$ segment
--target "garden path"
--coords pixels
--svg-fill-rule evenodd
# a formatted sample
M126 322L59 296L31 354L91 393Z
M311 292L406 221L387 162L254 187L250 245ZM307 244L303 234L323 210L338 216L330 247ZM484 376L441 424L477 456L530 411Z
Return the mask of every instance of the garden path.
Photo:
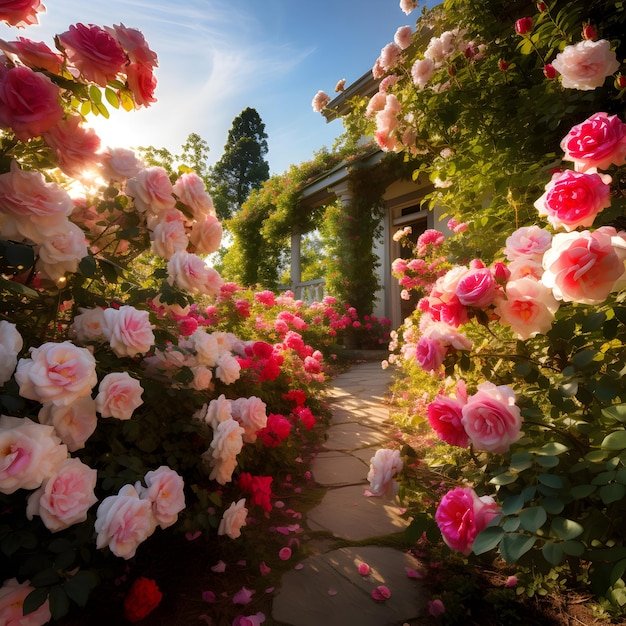
M389 409L385 402L390 381L390 370L383 370L379 361L358 363L336 378L329 392L332 416L323 449L314 459L311 469L315 481L327 490L320 503L308 512L305 524L308 529L307 546L313 553L283 577L272 608L273 623L285 626L343 626L357 619L359 626L389 626L415 622L426 614L427 594L420 581L407 576L405 568L418 569L421 565L409 554L393 546L393 536L401 533L408 524L395 501L365 496L369 461L376 451L392 438L396 430L389 418ZM375 601L370 593L380 585L385 585L391 592L391 597L384 601ZM360 562L370 565L370 573L364 577L357 572Z

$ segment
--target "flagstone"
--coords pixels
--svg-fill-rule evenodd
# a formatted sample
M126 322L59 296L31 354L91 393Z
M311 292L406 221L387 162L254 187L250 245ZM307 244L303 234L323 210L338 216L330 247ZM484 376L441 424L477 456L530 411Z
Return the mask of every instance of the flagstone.
M352 455L336 451L322 452L317 455L311 466L311 471L314 479L318 484L330 486L347 485L365 482L369 467L361 460Z
M378 445L389 439L386 435L375 429L355 423L345 423L332 426L328 429L328 439L323 444L326 449L333 450L351 450L368 446Z

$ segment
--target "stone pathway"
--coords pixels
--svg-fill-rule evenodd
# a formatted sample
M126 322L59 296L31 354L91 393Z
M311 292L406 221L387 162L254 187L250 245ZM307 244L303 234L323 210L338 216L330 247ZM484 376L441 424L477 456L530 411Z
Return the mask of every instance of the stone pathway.
M300 562L301 567L285 573L273 604L272 623L287 626L341 626L354 623L360 626L391 626L414 623L426 614L427 595L420 582L407 576L405 566L416 570L421 566L411 555L391 547L383 547L381 538L402 532L408 523L401 515L397 502L365 496L370 459L391 437L394 430L385 401L390 375L377 361L358 364L336 378L330 393L332 417L323 451L316 456L311 469L315 481L327 489L322 501L307 514L305 525L308 530L307 546L313 548L314 554ZM384 602L375 601L370 594L379 585L388 586L392 596ZM371 568L367 577L358 574L358 565L366 562Z

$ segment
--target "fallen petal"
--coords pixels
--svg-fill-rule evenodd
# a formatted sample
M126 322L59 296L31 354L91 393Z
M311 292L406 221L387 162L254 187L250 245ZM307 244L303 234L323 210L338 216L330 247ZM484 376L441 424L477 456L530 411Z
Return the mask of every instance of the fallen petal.
M279 558L284 561L285 561L291 558L292 554L291 548L287 547L283 547L279 552Z
M374 600L379 601L385 601L391 597L391 593L388 587L384 585L380 585L373 590L372 589L371 595Z
M197 539L202 535L202 531L197 531L194 533L188 532L185 534L185 538L189 541L193 541Z
M338 594L337 590L333 588L329 588L328 591L328 595L330 596L334 596Z
M211 567L211 571L215 572L216 573L223 573L226 569L226 564L224 561L220 560L217 564Z
M405 571L408 577L411 578L416 579L420 579L424 576L421 573L411 568L407 567L405 567Z
M367 576L370 572L370 566L366 563L360 563L358 567L358 573L363 576Z
M236 604L246 605L251 601L252 595L256 592L253 590L249 590L244 586L237 592L233 598L233 603Z

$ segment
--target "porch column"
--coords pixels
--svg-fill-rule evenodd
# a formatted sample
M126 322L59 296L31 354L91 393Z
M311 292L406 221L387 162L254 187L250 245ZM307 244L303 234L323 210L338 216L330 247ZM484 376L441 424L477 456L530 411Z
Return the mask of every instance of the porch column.
M346 206L351 204L353 197L353 193L348 179L346 179L331 188L332 192L340 199L342 206Z
M291 288L296 298L298 297L297 292L297 287L301 282L301 237L300 233L293 230L291 237L291 261L290 268Z

